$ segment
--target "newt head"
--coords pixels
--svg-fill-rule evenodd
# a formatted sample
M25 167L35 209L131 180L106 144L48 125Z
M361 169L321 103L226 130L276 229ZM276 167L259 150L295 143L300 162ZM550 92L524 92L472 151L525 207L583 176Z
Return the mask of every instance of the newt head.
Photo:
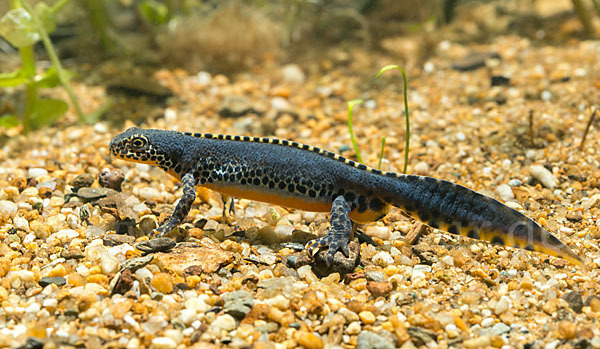
M117 158L127 161L147 164L157 166L172 175L177 179L181 178L180 173L182 170L180 159L181 150L177 138L182 136L180 132L160 130L142 129L136 127L132 127L112 138L109 147L110 153Z

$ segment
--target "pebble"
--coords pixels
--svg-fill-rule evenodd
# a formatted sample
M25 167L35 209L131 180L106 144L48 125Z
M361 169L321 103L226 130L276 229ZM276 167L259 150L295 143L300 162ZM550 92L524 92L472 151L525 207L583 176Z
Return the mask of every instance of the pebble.
M491 345L491 341L489 337L487 336L480 336L482 337L473 338L463 341L463 346L467 349L473 349L486 348L490 346Z
M156 201L160 199L162 195L161 194L159 190L153 187L147 186L143 187L138 190L137 194L141 199L149 201Z
M553 174L543 166L539 165L532 165L530 168L530 172L533 177L541 183L544 187L553 189L556 185L557 181Z
M213 323L210 325L217 328L221 330L230 331L234 330L236 327L236 322L235 318L230 315L226 314L225 315L221 315L217 317Z
M0 200L0 214L4 214L13 217L16 213L18 208L16 204L14 202L6 200Z
M28 171L28 177L32 178L36 178L49 175L48 174L48 172L46 169L42 168L30 168Z
M376 319L375 315L372 312L368 311L363 311L358 314L358 315L363 324L369 325L374 323Z
M349 335L356 335L360 333L361 331L361 326L360 322L356 321L352 322L346 327L345 333Z
M382 267L385 267L391 264L393 264L394 260L390 253L384 251L380 251L382 252L379 252L375 255L372 258L373 263Z
M296 341L303 347L309 349L320 349L324 347L323 340L317 335L313 333L305 331L298 331L295 336Z
M53 276L55 277L42 277L38 282L39 286L45 287L49 285L50 284L56 284L57 286L61 286L66 284L66 279L63 277L57 276Z
M90 187L94 182L94 177L90 174L85 173L87 174L80 174L78 175L72 180L68 183L74 188L77 189L85 187Z
M368 236L373 237L379 238L383 240L390 240L391 232L390 228L386 226L370 225L365 230L365 232Z
M304 83L306 78L304 73L298 65L294 64L288 64L282 67L281 72L282 80L287 83L292 83L299 84Z
M522 183L520 180L516 179L513 179L508 182L508 184L509 186L514 187L518 187L522 185Z
M224 294L221 296L224 302L223 311L228 314L239 320L243 319L246 315L251 309L254 303L254 299L252 294L246 291L242 290L236 291Z
M372 295L374 297L384 297L388 295L392 290L393 289L393 285L389 282L385 281L386 282L382 282L368 281L366 286L369 291Z
M281 97L273 97L271 100L271 108L277 111L285 111L290 109L290 105L288 101L285 98Z
M79 232L76 231L72 229L62 229L57 232L52 234L46 239L46 243L50 245L51 246L56 246L61 244L65 244L69 242L78 237L79 237Z
M99 176L98 181L101 187L109 188L117 191L121 191L121 187L123 180L124 182L125 177L122 171L118 169L112 168L103 168Z
M565 293L561 298L567 302L572 310L577 313L581 313L582 309L584 305L583 299L579 291L571 291L571 292Z
M504 201L509 201L514 199L515 197L510 186L506 184L500 184L496 189L496 191L501 199Z
M152 287L153 287L158 291L165 294L171 293L173 290L174 285L173 284L172 278L169 274L161 272L154 275L151 282Z
M426 162L422 161L415 165L413 169L415 173L420 174L427 174L429 171L429 166Z
M177 343L172 339L168 337L156 337L152 339L151 346L152 349L174 349L177 347Z
M146 253L166 252L171 250L176 246L176 242L172 239L168 238L155 238L157 239L148 240L140 242L135 244L135 248Z
M357 340L357 344L356 349L394 349L395 347L393 342L390 338L382 336L376 333L369 331L362 331L358 336Z
M486 318L481 321L481 326L485 328L492 326L495 322L496 321L492 318Z
M559 323L559 333L561 338L568 340L575 338L577 334L577 327L573 322L566 320L564 320Z
M365 279L366 277L367 281L384 282L386 281L386 277L385 276L381 271L367 270L365 273Z
M509 332L511 329L511 327L505 324L500 322L495 324L486 331L485 332L486 335L490 336L499 335Z
M511 302L509 298L505 296L501 296L496 305L494 309L494 313L497 315L503 314L505 312L509 309L511 308Z

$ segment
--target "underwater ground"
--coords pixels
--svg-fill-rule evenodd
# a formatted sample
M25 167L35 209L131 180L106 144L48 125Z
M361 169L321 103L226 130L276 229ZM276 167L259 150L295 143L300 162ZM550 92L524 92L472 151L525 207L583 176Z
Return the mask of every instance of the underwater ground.
M89 73L71 83L84 112L95 110L111 100L107 113L92 125L78 122L73 108L56 124L22 134L19 127L3 131L0 167L0 347L171 348L253 347L262 348L376 348L413 347L600 348L600 116L593 119L600 95L600 41L571 34L579 24L574 16L550 32L552 39L544 40L517 32L495 33L487 39L466 40L478 22L465 15L457 18L452 27L383 39L375 45L341 44L295 60L268 56L244 71L226 75L210 68L201 71L160 65L148 70L120 60L76 68ZM186 238L162 252L146 254L134 247L159 223L167 219L182 191L179 182L158 168L112 159L107 149L110 139L129 126L199 132L278 137L317 146L356 160L347 125L348 100L363 99L353 110L353 129L365 164L378 167L382 137L386 137L381 169L401 173L404 165L405 121L401 74L393 69L376 79L378 70L388 64L398 64L407 70L411 133L408 173L446 179L497 199L535 220L583 258L585 268L542 254L456 236L433 229L423 229L396 208L380 222L359 226L374 242L360 244L360 265L348 274L321 275L308 264L298 267L289 261L303 257L302 245L329 230L329 214L297 211L240 198L226 221L222 220L224 201L219 194L200 187L192 210L177 232ZM57 87L44 93L67 100L67 93ZM119 79L107 84L100 77L111 74ZM415 227L425 231L415 239Z

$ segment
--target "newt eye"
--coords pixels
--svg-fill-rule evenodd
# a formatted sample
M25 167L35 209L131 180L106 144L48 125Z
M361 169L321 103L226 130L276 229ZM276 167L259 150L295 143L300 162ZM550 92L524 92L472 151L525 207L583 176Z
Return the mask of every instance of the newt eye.
M130 147L135 151L144 151L148 143L147 139L145 137L141 136L134 136L130 141Z

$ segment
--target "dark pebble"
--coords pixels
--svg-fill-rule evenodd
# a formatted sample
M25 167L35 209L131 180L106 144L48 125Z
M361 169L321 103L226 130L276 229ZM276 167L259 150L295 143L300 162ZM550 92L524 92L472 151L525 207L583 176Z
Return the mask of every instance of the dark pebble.
M577 313L581 313L582 309L584 305L583 300L581 294L577 291L572 291L563 295L561 298L566 301L569 305L571 309Z
M88 201L92 201L112 195L117 193L115 190L107 188L98 188L82 187L77 191L76 195L80 198Z
M452 68L459 71L469 71L477 69L485 66L488 59L499 59L501 58L499 54L495 52L472 52L467 55L461 59L456 61L451 64Z
M360 262L360 245L357 240L353 240L348 244L349 252L349 257L346 257L341 251L337 251L330 266L327 265L327 259L328 251L325 249L320 250L314 257L313 270L318 277L325 277L332 273L339 273L342 278L347 274L353 272L355 268Z
M510 79L507 77L499 75L496 75L491 77L491 86L502 86L507 85L510 83Z
M170 250L175 247L176 243L173 239L167 238L157 238L155 239L139 242L135 246L137 249L146 253L162 252L166 252Z
M94 182L94 177L90 174L81 174L77 176L68 184L77 189L85 187L90 187Z
M121 192L121 185L124 180L124 175L122 171L118 169L112 168L103 168L99 176L98 180L101 187L108 188Z
M67 280L63 277L42 277L38 282L40 286L45 287L49 285L50 284L55 284L59 286L65 285Z
M113 234L106 236L103 238L103 242L105 246L116 246L127 243L129 244L133 244L135 240L133 236L117 234Z

